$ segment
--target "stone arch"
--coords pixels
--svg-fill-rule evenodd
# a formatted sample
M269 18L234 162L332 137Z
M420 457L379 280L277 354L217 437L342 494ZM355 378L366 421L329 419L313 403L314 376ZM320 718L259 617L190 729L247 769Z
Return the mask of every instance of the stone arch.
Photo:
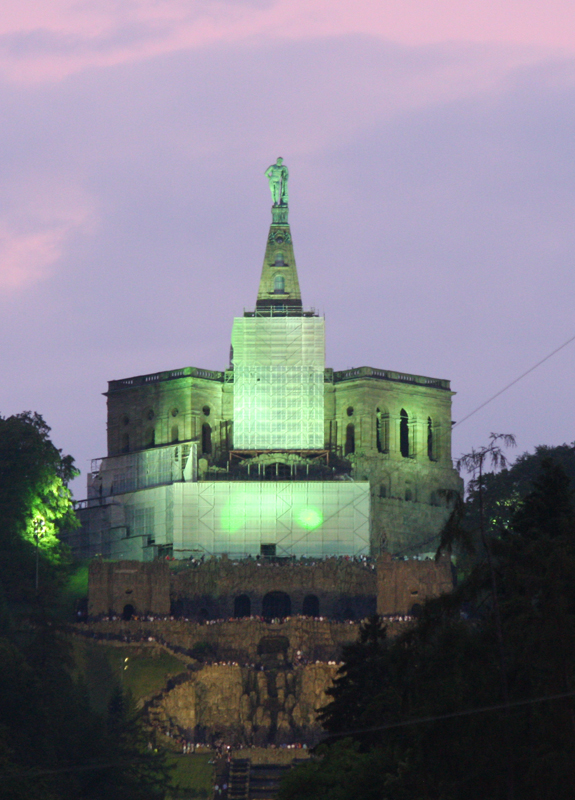
M124 621L128 621L132 619L135 613L135 608L130 602L124 606L122 614L122 618Z
M312 617L320 617L320 605L319 598L314 594L309 594L304 597L302 608L302 615Z
M422 610L422 606L419 602L415 602L411 607L409 612L410 616L412 616L416 618L420 617Z
M266 594L263 599L262 606L262 616L266 619L272 619L277 618L282 619L291 616L291 600L288 594L282 591L273 591Z
M234 600L234 618L241 618L251 617L251 601L248 595L243 594L238 596Z

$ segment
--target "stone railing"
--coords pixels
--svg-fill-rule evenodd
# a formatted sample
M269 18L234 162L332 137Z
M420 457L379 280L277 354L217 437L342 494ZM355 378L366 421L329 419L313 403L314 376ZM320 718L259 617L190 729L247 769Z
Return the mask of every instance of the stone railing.
M330 370L326 370L326 380L335 383L343 381L369 377L379 379L412 384L425 386L431 388L437 388L446 390L450 390L450 380L438 379L429 377L396 372L368 367L360 367L346 370L333 372Z
M123 379L108 382L109 391L116 391L162 381L173 380L189 377L193 377L222 382L224 381L224 372L220 371L207 370L193 367L187 367L175 370L166 371Z

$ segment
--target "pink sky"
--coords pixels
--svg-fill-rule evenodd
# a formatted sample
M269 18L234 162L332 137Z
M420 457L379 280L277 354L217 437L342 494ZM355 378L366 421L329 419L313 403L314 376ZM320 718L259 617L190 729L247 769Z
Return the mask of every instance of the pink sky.
M510 47L522 51L522 57L536 60L551 51L569 54L575 50L575 14L572 3L565 0L481 0L353 0L279 0L275 2L191 2L187 0L166 0L162 2L86 2L23 0L3 12L0 22L0 36L8 37L0 58L0 67L7 78L17 81L44 81L57 80L84 69L130 63L177 51L226 43L252 43L257 40L306 39L364 34L387 42L412 47L449 44L480 44Z
M188 365L219 369L226 365L232 318L255 300L271 200L262 171L281 154L291 170L291 219L304 302L326 312L329 365L338 368L366 365L452 379L455 419L460 419L573 334L575 174L573 109L575 102L575 13L572 3L531 0L299 2L127 2L21 1L5 9L0 20L0 77L2 177L0 184L0 335L3 341L1 414L37 409L52 426L57 444L75 456L82 470L105 451L105 392L107 380ZM572 417L573 351L568 348L455 431L455 455L483 442L491 431L517 433L520 450L575 440Z

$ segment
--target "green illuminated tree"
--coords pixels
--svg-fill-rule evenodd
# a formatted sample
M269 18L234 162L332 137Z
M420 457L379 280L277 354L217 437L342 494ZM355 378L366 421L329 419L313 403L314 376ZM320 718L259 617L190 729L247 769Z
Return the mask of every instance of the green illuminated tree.
M30 581L37 583L37 566L40 559L43 564L56 564L61 560L65 551L59 544L58 533L65 527L75 527L77 523L67 483L79 472L74 467L72 457L63 455L49 439L50 429L38 413L24 412L6 418L0 417L0 579L9 597L22 596L30 589Z

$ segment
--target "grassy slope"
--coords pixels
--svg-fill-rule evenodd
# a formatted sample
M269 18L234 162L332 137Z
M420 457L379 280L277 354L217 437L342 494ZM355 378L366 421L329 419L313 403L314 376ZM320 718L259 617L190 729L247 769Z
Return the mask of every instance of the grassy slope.
M112 693L120 682L136 702L164 689L169 677L185 671L184 663L162 649L140 646L127 646L117 647L73 637L72 644L77 677L85 682L92 704L97 711L104 713ZM212 797L214 767L209 762L212 756L208 753L182 755L175 753L168 753L168 762L173 765L172 778L173 787L167 798L192 800Z
M120 685L131 694L135 703L144 698L159 691L164 688L169 677L185 672L185 663L159 648L150 648L143 646L123 646L119 647L96 643L92 641L73 637L73 653L78 676L86 683L92 703L98 711L103 712L115 687Z

